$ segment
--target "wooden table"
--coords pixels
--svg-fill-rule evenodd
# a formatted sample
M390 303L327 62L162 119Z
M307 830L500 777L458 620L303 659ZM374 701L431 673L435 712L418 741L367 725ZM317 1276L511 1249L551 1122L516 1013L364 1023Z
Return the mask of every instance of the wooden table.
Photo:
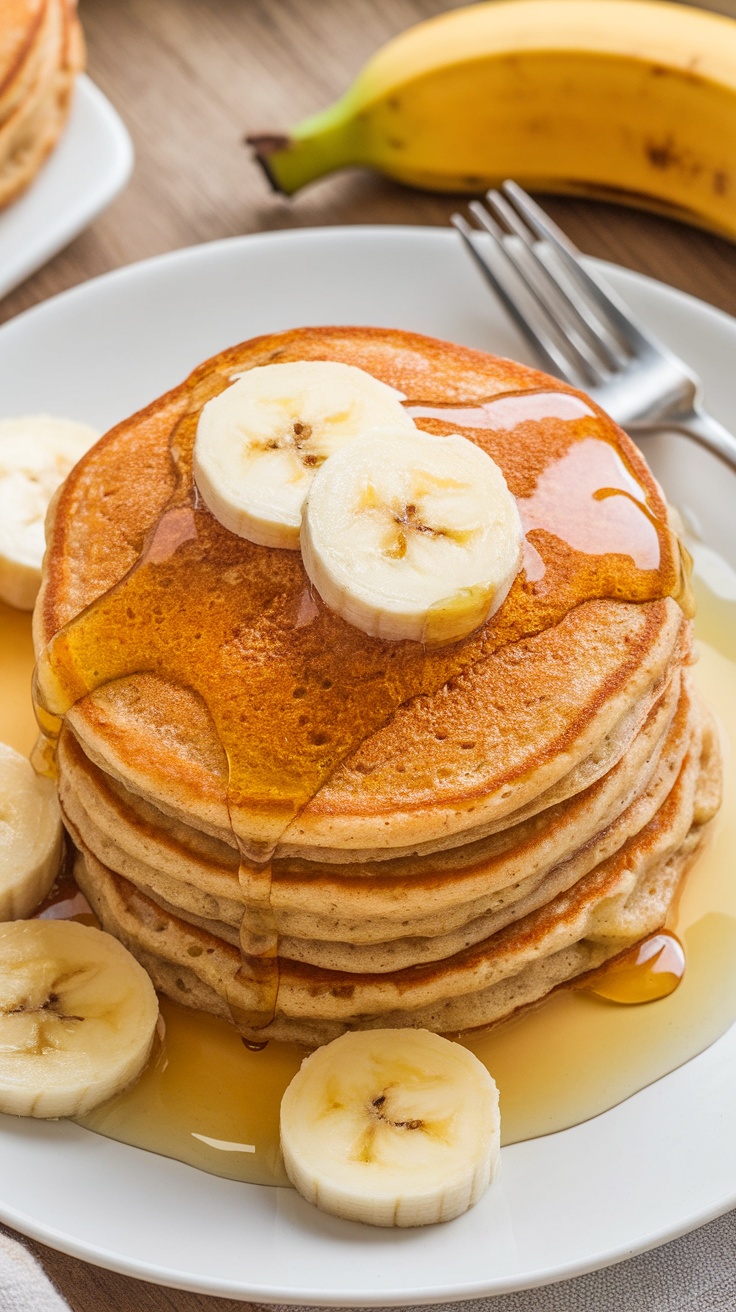
M336 97L372 52L390 36L417 21L459 4L459 0L81 0L81 13L89 44L89 71L122 114L134 138L137 160L133 181L112 207L66 250L0 304L2 320L63 289L124 264L174 248L258 230L359 222L445 224L456 203L452 198L424 196L367 174L351 173L321 182L290 203L270 194L260 172L241 143L244 131L283 129ZM554 199L547 208L585 251L652 275L736 315L736 248L725 241L669 221L608 205ZM108 1273L34 1244L33 1249L75 1312L236 1312L244 1304L172 1291ZM736 17L736 0L710 0L705 6Z

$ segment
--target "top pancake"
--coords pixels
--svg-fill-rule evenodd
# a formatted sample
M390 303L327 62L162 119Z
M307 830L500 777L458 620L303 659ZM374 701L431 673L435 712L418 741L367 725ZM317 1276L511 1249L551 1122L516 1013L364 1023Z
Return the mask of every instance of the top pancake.
M592 584L564 541L544 531L534 536L547 568L541 587L522 572L504 606L485 629L448 651L423 655L417 694L390 703L385 656L372 652L365 679L310 695L321 697L327 717L340 714L339 694L364 717L369 731L349 739L336 769L281 835L281 851L299 854L352 851L365 855L463 842L470 832L489 832L513 812L560 786L600 749L620 754L643 721L670 667L688 648L682 612L673 599L648 600L633 588L648 577L626 556L586 556L583 563L610 566L607 578ZM234 371L277 360L331 359L359 366L426 406L481 403L505 393L557 395L561 415L575 393L545 376L510 362L408 334L368 329L309 329L246 343L205 364L184 384L108 434L80 463L65 484L50 518L43 586L33 622L37 647L42 649L66 622L123 578L140 557L146 538L172 495L175 478L168 445L175 424L193 424L201 404L228 384ZM158 670L117 680L76 702L68 721L91 760L163 809L219 837L228 833L225 758L202 698ZM275 623L259 625L257 658L238 693L245 711L258 700L252 673L264 678L266 705L258 708L270 734L266 754L274 779L293 766L287 755L298 736L290 649L302 640L299 615L280 643L268 644ZM554 415L513 431L464 428L453 415L448 427L477 441L498 459L517 498L532 499L548 461L561 460L570 446L570 422ZM574 402L595 442L609 444L643 489L651 513L664 525L667 513L660 492L633 445L590 402ZM262 570L271 588L301 585L306 608L321 609L305 588L298 553L266 552L227 534L228 569ZM354 674L372 642L329 614L323 620L352 645ZM205 577L188 578L193 598L207 597ZM393 677L413 654L398 650ZM319 734L305 753L319 757ZM202 664L222 655L202 648ZM263 801L253 793L254 815ZM519 637L533 620L532 636ZM635 723L625 730L633 706Z

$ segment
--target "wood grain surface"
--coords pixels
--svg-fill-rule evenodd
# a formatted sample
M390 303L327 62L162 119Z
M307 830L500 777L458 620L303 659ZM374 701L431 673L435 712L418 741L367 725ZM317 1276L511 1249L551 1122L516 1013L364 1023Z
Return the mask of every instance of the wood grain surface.
M241 142L245 131L282 130L339 95L372 52L390 36L417 21L459 4L459 0L81 0L81 13L89 45L89 72L124 117L134 140L137 167L129 187L83 235L0 304L2 321L60 290L127 263L176 248L253 231L328 224L369 223L446 224L456 200L423 195L356 170L318 183L291 202L274 197ZM736 246L680 224L606 204L550 198L546 207L585 251L650 274L736 315ZM245 1304L164 1289L98 1269L34 1243L30 1245L75 1312L237 1312ZM711 0L705 7L736 17L736 0Z

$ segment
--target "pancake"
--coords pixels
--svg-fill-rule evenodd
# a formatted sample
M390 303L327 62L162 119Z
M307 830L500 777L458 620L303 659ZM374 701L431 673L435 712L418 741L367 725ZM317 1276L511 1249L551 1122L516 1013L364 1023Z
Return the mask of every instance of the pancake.
M441 962L385 976L330 971L283 961L278 1013L262 1037L292 1039L310 1044L326 1042L348 1029L409 1025L456 1033L497 1023L545 996L549 991L614 957L632 943L663 926L680 881L701 843L711 812L702 805L719 773L717 737L707 725L686 755L673 788L648 825L565 893L480 943ZM166 912L127 882L103 867L89 852L82 851L77 859L76 877L104 926L117 935L141 961L159 987L183 1004L227 1016L229 998L248 987L237 975L241 957L235 948Z
M68 117L75 77L84 65L84 43L73 0L47 0L43 5L28 0L0 0L0 206L7 204L26 188L56 144Z
M353 850L368 854L444 841L490 825L551 787L594 752L635 701L652 690L685 642L683 613L671 598L631 604L610 596L584 600L565 545L551 541L543 589L528 589L521 575L493 624L446 653L426 654L430 665L405 681L426 684L430 693L393 697L381 647L322 612L303 630L290 619L283 639L274 616L257 629L247 677L268 680L252 701L263 708L242 733L278 785L298 748L300 770L313 761L317 792L280 834L279 850L293 854ZM34 621L36 646L42 650L60 627L130 570L173 491L169 442L176 421L196 418L198 404L240 369L273 360L331 358L366 368L405 394L438 403L475 402L504 393L578 395L533 370L475 352L403 333L364 329L310 329L245 343L199 368L187 383L107 435L72 471L51 513L44 579ZM207 709L195 691L153 673L122 678L76 702L67 719L89 758L132 790L176 817L220 838L231 832L225 759ZM341 644L350 643L356 683L337 687L331 702L320 685L307 691L303 706L337 717L346 703L369 715L376 729L346 725L347 752L337 734L333 757L301 727L292 698L295 643L321 623L334 642L337 681L348 664ZM217 547L231 553L229 569L268 570L268 594L306 587L298 554L257 548L222 532ZM661 494L635 449L613 424L585 402L586 414L578 423L620 445L662 521L668 517ZM532 493L534 479L515 453L519 439L467 428L474 441L499 439L518 494ZM553 418L527 439L537 461L570 441L569 422ZM537 620L542 631L485 655L517 617ZM330 660L322 630L316 629L307 661ZM264 806L242 799L243 823L259 824ZM405 644L394 644L400 661L415 658ZM218 661L218 651L202 652L202 667ZM282 738L275 735L270 705L282 721ZM619 558L605 588L618 588ZM380 679L366 688L366 661Z
M50 508L42 587L34 615L40 694L67 708L57 748L61 810L78 852L77 878L102 924L129 946L159 987L177 1001L234 1019L247 1039L285 1038L313 1047L351 1028L406 1024L455 1033L497 1023L602 964L663 923L718 800L720 772L713 731L689 676L692 636L684 568L660 490L629 439L583 395L524 366L415 335L374 329L305 329L247 342L206 362L181 385L107 434L74 469ZM226 531L199 502L192 484L191 450L200 408L244 370L267 362L325 358L355 365L401 391L415 420L436 434L459 430L497 459L527 522L525 562L498 614L468 638L440 650L370 639L328 610L306 581L299 553L258 547ZM278 957L256 956L271 941Z
M573 804L558 804L542 818L523 821L490 839L434 856L400 858L378 863L322 867L313 862L275 862L272 903L277 914L285 954L295 956L289 947L292 937L371 945L412 934L433 937L463 928L480 915L502 913L536 890L552 870L584 851L588 869L597 862L594 843L619 820L650 785L653 774L658 773L659 787L678 769L692 733L697 709L688 685L680 696L680 678L655 707L627 754L606 776L576 796ZM225 940L235 943L244 908L234 855L226 848L204 854L195 830L174 834L162 815L136 809L135 802L87 761L74 739L65 732L59 747L60 799L69 826L98 859L158 902L195 923L216 921ZM225 885L227 898L211 892Z
M684 698L685 704L645 784L619 816L602 829L577 832L578 807L571 826L574 849L558 860L549 860L550 828L514 851L515 869L524 871L535 864L535 847L547 847L547 864L496 894L484 897L485 907L465 903L463 921L449 928L442 914L423 916L418 924L409 913L389 926L390 938L379 938L383 925L371 916L351 924L349 941L339 941L333 920L314 917L317 939L291 935L288 915L279 915L280 954L290 960L340 971L386 973L446 958L487 938L563 893L643 830L662 807L680 771L686 752L699 744L702 711ZM233 923L202 916L137 880L135 885L162 909L237 947L242 908ZM100 857L97 836L85 817L81 827L75 823L65 803L65 821L77 845ZM489 886L494 887L494 862L488 861L484 868ZM429 903L432 890L420 876L415 881ZM112 869L118 871L117 852L111 853ZM455 871L446 871L446 882L453 884ZM355 891L359 902L363 879ZM336 904L341 905L340 890L336 890ZM495 866L509 865L501 858Z
M4 121L23 100L36 79L57 22L58 8L51 0L3 0L0 11L0 124Z
M506 650L490 658L461 685L443 689L438 699L416 699L401 708L372 744L366 741L285 831L276 855L313 857L340 862L348 848L353 860L386 859L397 853L435 851L478 837L579 791L609 769L626 752L675 663L689 650L690 631L675 603L668 601L639 606L604 601L585 603L551 631L529 640L516 656ZM226 804L227 768L204 705L189 689L172 688L150 675L139 675L102 688L70 710L65 719L89 759L127 788L171 816L235 847ZM544 685L549 707L542 718L533 698L509 701L507 692L517 658L524 658L527 686ZM183 807L183 780L173 772L179 752L184 759L187 791L194 792L192 809ZM391 808L391 799L403 801L403 813ZM408 827L415 842L399 843ZM418 843L416 830L420 821L427 823ZM324 836L330 845L304 840ZM340 836L345 846L331 846Z

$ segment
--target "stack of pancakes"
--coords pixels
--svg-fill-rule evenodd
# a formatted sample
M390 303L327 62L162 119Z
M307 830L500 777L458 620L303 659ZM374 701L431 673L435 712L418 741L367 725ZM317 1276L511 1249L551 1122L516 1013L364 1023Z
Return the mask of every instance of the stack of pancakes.
M0 0L0 206L6 205L27 187L57 142L68 116L75 76L84 66L84 41L76 10L76 0Z
M719 801L720 765L713 723L692 687L690 622L672 595L634 602L606 595L584 598L554 623L479 656L437 690L403 702L383 725L357 744L283 831L272 865L271 903L279 931L279 988L272 1021L245 1035L320 1044L351 1028L416 1025L451 1034L489 1026L578 980L662 925ZM76 877L104 927L121 939L145 966L158 988L180 1003L228 1018L234 1005L253 1009L252 984L241 969L240 930L245 906L227 803L228 769L207 708L194 690L145 670L108 683L77 701L65 718L58 745L59 785L64 817L78 851ZM172 492L171 433L192 405L193 387L187 383L107 435L72 472L50 516L48 550L34 624L38 648L130 571ZM201 367L196 380L279 359L336 359L360 366L408 395L438 403L565 387L507 361L401 333L355 330L305 330L244 345ZM655 482L624 436L600 413L597 428L630 459L653 502L663 505ZM275 745L283 737L276 703L269 709Z

